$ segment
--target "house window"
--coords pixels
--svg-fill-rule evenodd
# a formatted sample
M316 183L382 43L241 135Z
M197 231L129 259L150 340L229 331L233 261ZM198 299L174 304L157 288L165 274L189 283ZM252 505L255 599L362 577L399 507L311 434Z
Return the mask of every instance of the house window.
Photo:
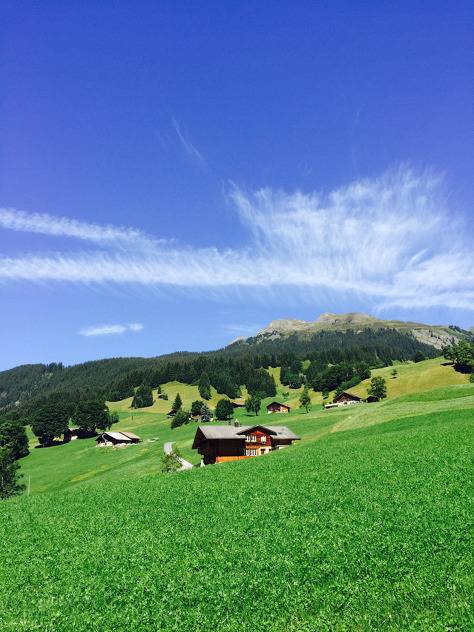
M248 436L247 437L247 441L251 443L255 443L257 442L256 435L250 435Z
M261 438L261 443L265 444L267 442L267 438L266 435L262 435Z
M255 449L247 449L246 452L246 456L256 456L257 454L257 450Z

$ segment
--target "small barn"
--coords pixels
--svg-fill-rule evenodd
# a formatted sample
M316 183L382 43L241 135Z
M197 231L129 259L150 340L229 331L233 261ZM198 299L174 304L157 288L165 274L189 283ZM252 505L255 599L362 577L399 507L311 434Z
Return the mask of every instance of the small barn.
M346 391L343 391L333 399L333 403L339 405L339 406L353 404L362 402L362 398Z
M96 442L99 447L116 446L123 446L133 444L140 442L140 438L133 433L122 431L123 432L113 431L106 431L97 437Z
M130 439L133 444L138 443L142 440L137 435L131 432L127 431L121 431L120 434L124 435Z
M281 403L274 401L272 402L266 406L267 414L279 413L283 413L283 414L291 412L290 411L290 407L282 403Z

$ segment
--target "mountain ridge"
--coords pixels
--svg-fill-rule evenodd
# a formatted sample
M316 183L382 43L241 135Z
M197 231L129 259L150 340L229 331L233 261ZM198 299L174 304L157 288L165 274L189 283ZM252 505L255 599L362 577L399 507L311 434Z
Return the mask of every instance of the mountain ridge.
M274 340L296 334L303 337L310 336L318 332L331 330L338 331L361 331L365 329L394 329L411 335L420 342L434 347L439 350L461 338L470 337L470 332L452 325L432 325L410 321L388 320L380 318L361 312L351 312L340 314L325 312L313 321L308 321L290 318L285 318L273 320L265 327L252 336L242 339L231 344L244 342L248 344L256 343L266 340Z
M385 320L358 312L339 314L325 312L314 321L287 319L274 320L254 336L236 341L214 351L196 352L179 352L151 357L123 357L95 360L65 367L60 363L24 365L0 372L0 412L6 408L56 392L66 393L72 397L96 397L98 393L111 398L126 380L128 387L137 386L144 381L156 384L176 379L189 383L197 381L204 370L212 377L211 385L232 397L237 384L243 383L241 375L243 368L253 365L263 367L289 361L289 356L332 364L349 360L366 361L372 366L389 365L393 360L402 361L411 360L417 352L428 358L440 355L440 349L461 339L474 340L473 334L458 327Z

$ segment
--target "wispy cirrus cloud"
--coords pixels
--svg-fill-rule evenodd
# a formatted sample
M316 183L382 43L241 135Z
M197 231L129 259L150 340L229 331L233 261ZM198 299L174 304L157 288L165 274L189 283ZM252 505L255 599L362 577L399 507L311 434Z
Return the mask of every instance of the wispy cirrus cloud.
M173 116L172 120L172 124L179 141L184 150L193 160L201 165L205 165L205 160L203 156L199 150L193 145L189 139L185 137L184 133L182 132L181 127L177 120Z
M132 331L137 332L143 330L143 325L140 323L131 323L127 324L110 324L92 325L78 331L78 334L87 337L116 335L120 335L128 331Z
M474 255L472 247L472 227L462 223L447 206L442 177L428 171L417 173L403 166L378 178L359 180L328 193L316 192L305 193L266 189L249 192L233 185L227 195L248 233L248 240L239 249L202 248L155 242L152 249L138 246L136 241L122 241L127 251L104 248L90 252L0 258L0 280L49 281L134 284L208 289L221 292L238 287L256 288L260 290L313 293L330 292L356 296L375 308L441 306L474 310Z
M105 225L100 225L76 220L71 218L59 217L43 213L28 213L20 210L9 208L0 208L0 227L14 231L36 233L46 235L68 237L104 244L114 244L118 245L134 243L146 244L151 242L151 238L138 229Z

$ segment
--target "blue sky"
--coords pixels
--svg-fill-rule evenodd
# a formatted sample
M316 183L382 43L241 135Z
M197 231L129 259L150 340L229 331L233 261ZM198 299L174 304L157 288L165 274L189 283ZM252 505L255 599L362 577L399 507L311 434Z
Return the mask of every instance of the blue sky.
M60 361L69 363L120 355L155 355L176 350L213 349L282 317L314 319L322 312L364 311L387 317L466 326L474 325L472 39L473 3L364 2L192 3L152 2L81 3L77 2L7 2L0 9L0 370L22 363Z

